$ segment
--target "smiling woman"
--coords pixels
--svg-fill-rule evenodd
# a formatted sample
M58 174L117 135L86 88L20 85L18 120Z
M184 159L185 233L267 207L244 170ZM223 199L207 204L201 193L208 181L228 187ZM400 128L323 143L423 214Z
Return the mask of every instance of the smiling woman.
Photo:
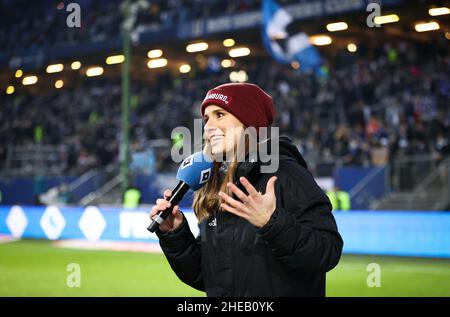
M205 111L204 117L205 127L204 127L206 143L210 147L211 155L215 156L215 155L232 152L235 148L243 132L244 124L231 113L216 105L210 105Z
M194 194L193 209L199 221L200 233L198 237L194 237L182 212L175 205L172 213L156 232L165 255L173 270L182 281L199 290L206 291L208 296L325 296L325 274L337 264L341 255L343 243L332 214L330 202L307 169L306 163L296 147L288 137L263 137L260 128L267 128L273 123L275 112L272 98L257 85L246 83L233 83L219 86L209 91L201 105L201 113L204 120L204 153L214 160L214 170L208 183ZM264 163L259 156L255 161L251 156L253 139L273 149L272 144L277 143L278 153L271 153L279 162L278 169L273 172L263 172ZM168 200L172 193L166 189L163 199L158 199L150 214L151 218L169 205ZM246 133L253 128L255 133Z

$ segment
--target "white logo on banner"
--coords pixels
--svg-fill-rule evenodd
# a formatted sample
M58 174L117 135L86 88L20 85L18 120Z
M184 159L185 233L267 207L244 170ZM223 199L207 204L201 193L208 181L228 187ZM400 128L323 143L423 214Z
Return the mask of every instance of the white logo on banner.
M122 211L119 215L119 225L120 223L119 233L121 238L149 239L153 239L157 240L156 234L150 232L146 229L150 223L150 220L147 212L140 212L136 211L128 212Z
M103 233L106 227L106 222L99 209L93 206L88 206L85 210L81 218L80 217L79 225L80 229L88 241L98 241Z
M6 220L6 224L13 237L19 238L22 237L24 231L28 224L28 220L22 208L18 206L13 206L10 211L8 215Z
M119 215L119 233L121 238L146 239L152 239L158 241L158 239L155 233L150 233L147 229L151 222L147 212L133 211L122 211ZM184 215L187 220L191 230L194 236L198 235L199 231L197 218L193 212L185 212Z
M46 235L50 240L54 240L58 239L62 232L66 224L66 222L63 216L58 207L54 206L50 206L46 208L46 209L43 215L40 220L41 227Z

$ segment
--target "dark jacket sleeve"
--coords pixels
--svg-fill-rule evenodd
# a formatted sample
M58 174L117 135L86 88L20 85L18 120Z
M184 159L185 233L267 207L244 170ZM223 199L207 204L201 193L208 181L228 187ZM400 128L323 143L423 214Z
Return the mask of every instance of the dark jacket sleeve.
M268 223L258 230L258 235L263 239L276 257L287 266L304 271L319 273L327 272L336 266L340 258L343 246L343 241L338 231L336 223L331 212L332 208L328 198L316 183L311 174L304 168L297 164L289 164L288 172L280 170L276 185L277 208Z
M164 233L158 230L156 232L160 242L160 245L171 267L181 281L198 290L205 291L204 287L201 266L201 258L200 235L195 239L190 229L185 216L182 225L176 231L168 233Z

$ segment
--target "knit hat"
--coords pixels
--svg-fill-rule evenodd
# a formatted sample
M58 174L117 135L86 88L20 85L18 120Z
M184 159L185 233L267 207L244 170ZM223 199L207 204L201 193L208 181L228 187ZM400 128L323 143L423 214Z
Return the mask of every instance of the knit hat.
M271 97L257 85L246 83L228 83L216 87L210 90L207 94L201 105L201 113L203 118L205 112L205 108L209 105L214 104L221 107L225 110L231 113L236 117L247 127L254 127L258 130L259 127L268 127L273 123L275 112L274 105Z

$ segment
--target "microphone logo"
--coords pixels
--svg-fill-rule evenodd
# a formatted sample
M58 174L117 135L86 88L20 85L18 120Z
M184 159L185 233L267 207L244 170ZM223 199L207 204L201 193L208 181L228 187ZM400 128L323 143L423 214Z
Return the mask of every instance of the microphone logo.
M183 169L188 166L192 165L192 156L190 156L186 158L183 162L181 168Z
M211 168L208 168L208 169L201 171L200 184L206 183L209 179L211 175Z

